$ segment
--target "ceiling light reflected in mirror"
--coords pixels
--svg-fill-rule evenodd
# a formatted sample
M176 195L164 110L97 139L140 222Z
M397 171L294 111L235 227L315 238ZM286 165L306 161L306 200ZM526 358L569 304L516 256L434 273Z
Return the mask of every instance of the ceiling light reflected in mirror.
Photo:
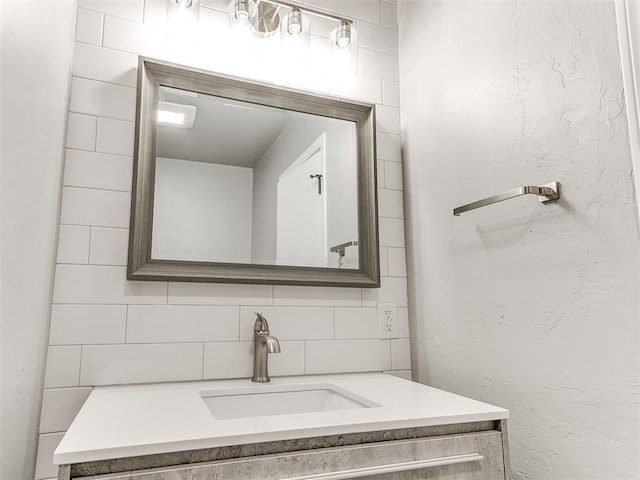
M187 128L193 128L195 121L197 111L197 107L194 105L186 105L178 103L173 103L161 101L158 104L158 109L157 118L158 124L162 124L176 127Z

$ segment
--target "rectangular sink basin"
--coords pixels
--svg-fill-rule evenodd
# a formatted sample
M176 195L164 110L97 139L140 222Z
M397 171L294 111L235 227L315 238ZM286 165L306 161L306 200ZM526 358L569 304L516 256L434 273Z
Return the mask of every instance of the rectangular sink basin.
M214 418L222 420L266 416L284 415L377 407L380 405L335 386L328 384L316 384L318 385L270 386L262 386L250 388L203 391L200 395Z

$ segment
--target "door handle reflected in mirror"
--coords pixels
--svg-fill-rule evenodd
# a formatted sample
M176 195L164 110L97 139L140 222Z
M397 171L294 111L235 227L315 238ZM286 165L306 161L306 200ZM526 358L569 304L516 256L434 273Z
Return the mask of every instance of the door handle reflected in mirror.
M322 193L322 179L323 175L319 174L314 174L316 175L310 175L310 177L311 179L316 178L318 179L318 194L321 195Z

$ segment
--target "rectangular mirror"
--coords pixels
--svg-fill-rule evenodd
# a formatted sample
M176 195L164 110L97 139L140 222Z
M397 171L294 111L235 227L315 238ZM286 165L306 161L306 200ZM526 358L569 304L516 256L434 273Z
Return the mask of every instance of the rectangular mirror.
M376 191L374 106L222 76L142 58L139 66L135 156L128 270L128 279L145 280L379 287L379 275Z

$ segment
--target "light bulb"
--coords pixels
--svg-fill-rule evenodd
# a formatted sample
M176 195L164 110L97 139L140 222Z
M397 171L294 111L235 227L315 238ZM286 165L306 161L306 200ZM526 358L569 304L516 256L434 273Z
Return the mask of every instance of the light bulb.
M342 21L335 31L335 41L336 45L340 48L346 48L351 44L353 35L352 28L348 22Z
M186 8L190 8L192 5L192 0L175 0L176 4L181 7Z
M235 18L240 21L248 21L250 17L249 6L248 2L245 0L237 0L235 3Z
M297 35L301 33L302 29L300 25L296 24L290 24L288 27L288 32L293 35Z
M302 32L303 28L302 19L302 12L297 8L293 8L291 12L287 18L287 30L289 34L294 35L298 35Z

